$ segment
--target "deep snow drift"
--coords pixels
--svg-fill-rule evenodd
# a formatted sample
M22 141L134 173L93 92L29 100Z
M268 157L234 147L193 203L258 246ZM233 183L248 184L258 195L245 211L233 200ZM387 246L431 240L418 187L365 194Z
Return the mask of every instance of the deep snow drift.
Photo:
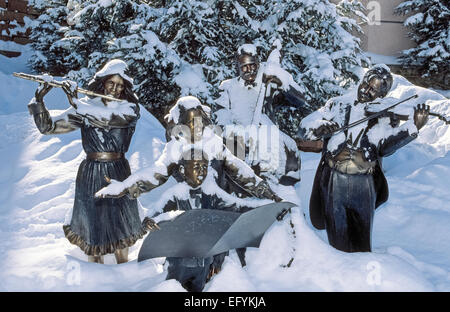
M349 254L338 251L328 245L325 231L315 231L309 223L308 204L312 181L319 158L318 154L302 153L302 180L295 188L274 186L282 197L299 205L281 222L275 222L266 234L259 249L249 248L247 252L247 267L241 268L235 252L231 251L224 264L223 270L206 285L205 291L450 291L450 171L450 128L431 116L430 121L420 133L419 138L384 161L384 167L390 188L390 200L376 211L373 233L374 252ZM88 263L87 258L80 250L65 239L62 226L72 206L77 168L85 155L82 149L79 131L57 136L44 136L39 133L27 111L26 105L34 94L35 83L11 77L12 71L26 70L10 65L12 61L0 56L0 65L10 62L8 66L0 66L0 201L0 251L3 256L0 260L0 291L185 291L175 280L165 281L166 271L161 258L137 263L136 258L142 240L130 249L130 263L116 265L112 254L105 258L106 265ZM141 108L142 115L127 156L133 172L151 165L159 156L164 146L164 130L155 118ZM435 92L413 86L403 78L395 76L394 91L390 96L404 98L417 91L420 96L413 104L426 102L436 112L450 116L450 104L443 96ZM166 184L139 198L143 207L149 208L176 183L171 178ZM69 106L62 90L52 90L45 100L49 109L64 110ZM18 65L24 60L16 59Z

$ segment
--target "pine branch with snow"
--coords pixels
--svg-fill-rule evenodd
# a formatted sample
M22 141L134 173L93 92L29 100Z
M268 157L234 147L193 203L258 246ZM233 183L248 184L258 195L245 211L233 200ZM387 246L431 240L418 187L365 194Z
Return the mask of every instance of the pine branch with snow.
M400 60L405 65L418 65L423 77L429 77L436 75L441 75L450 76L450 1L428 0L411 0L402 2L395 10L395 14L404 15L413 14L405 20L404 24L410 31L408 36L418 45L410 49L404 50Z
M187 1L175 0L160 1L136 0L103 0L77 1L50 0L56 3L61 16L51 15L46 20L49 35L38 37L45 24L37 25L34 31L36 56L33 62L36 71L52 72L56 69L82 86L86 84L95 72L109 59L120 58L126 61L135 80L136 91L143 105L162 121L167 109L173 105L178 97L185 95L195 95L204 103L214 106L214 100L218 95L218 87L221 81L236 76L234 58L237 47L244 43L254 43L260 58L264 62L272 49L272 43L279 39L281 46L281 66L291 74L304 93L312 111L325 103L328 98L341 94L358 80L358 74L366 60L360 51L359 40L351 33L360 30L354 17L346 15L351 13L359 18L365 17L357 1L346 0L337 6L327 1L274 0L260 1L251 0L223 1L215 0L201 1L191 0ZM64 25L64 18L70 23Z
M355 31L362 32L360 27L353 16L364 20L365 16L360 3L356 1L342 1L338 6L326 1L313 0L309 1L277 1L273 0L257 5L255 1L248 1L251 5L242 4L240 15L253 18L246 18L248 27L252 29L256 28L261 36L254 41L259 45L266 56L272 49L272 44L276 39L280 40L283 46L282 53L282 66L288 70L302 87L312 110L322 106L328 98L341 94L349 87L358 81L359 71L368 61L361 51L359 39L351 33ZM354 12L351 16L349 12Z
M55 75L65 74L68 68L79 66L78 62L68 62L66 58L69 56L69 52L61 45L61 41L67 28L67 22L68 10L67 8L68 0L51 0L47 1L39 0L31 0L28 5L40 13L38 18L29 22L31 32L30 36L33 53L28 63L33 70L38 73L46 72ZM66 66L70 63L70 67Z

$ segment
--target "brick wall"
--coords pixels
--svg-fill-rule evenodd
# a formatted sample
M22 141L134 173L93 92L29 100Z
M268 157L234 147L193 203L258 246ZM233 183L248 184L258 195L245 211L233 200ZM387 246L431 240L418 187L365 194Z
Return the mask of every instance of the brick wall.
M29 43L29 39L30 29L19 29L25 26L24 19L27 16L32 19L37 17L37 13L32 8L28 6L28 1L24 0L0 0L0 41L11 41L23 45ZM9 57L19 56L21 52L13 51L6 51L0 49L0 53Z

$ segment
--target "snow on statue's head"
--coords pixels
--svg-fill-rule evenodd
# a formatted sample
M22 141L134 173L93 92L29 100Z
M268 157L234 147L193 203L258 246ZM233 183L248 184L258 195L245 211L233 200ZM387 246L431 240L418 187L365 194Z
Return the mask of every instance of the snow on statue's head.
M258 59L256 46L252 44L242 44L238 49L235 56L235 63L236 69L240 77L244 80L246 84L253 84L256 78L258 72L259 66L259 59Z
M185 149L179 162L179 167L178 171L185 182L191 187L196 188L200 186L203 182L207 175L209 162L207 156L202 149L196 148L189 144Z
M210 116L211 114L211 110L208 106L204 105L194 96L185 96L180 98L165 117L168 124L166 131L166 139L168 140L173 136L176 138L180 136L184 137L189 141L197 141L201 139L204 128L212 124Z
M183 114L187 111L193 109L197 109L201 111L205 114L207 118L210 118L211 110L208 106L201 104L197 97L191 96L183 96L178 99L174 106L170 109L168 114L163 118L168 122L173 122L176 124L180 122L184 122L179 118L183 118Z
M132 92L133 86L133 79L126 74L128 67L124 61L116 59L113 59L106 63L94 76L88 85L88 89L96 93L110 95L117 98L127 100L128 102L137 103L139 98Z
M369 70L365 74L358 88L358 101L364 103L372 101L377 98L381 98L385 97L392 87L393 79L392 75L389 68L383 64L379 64L374 66Z

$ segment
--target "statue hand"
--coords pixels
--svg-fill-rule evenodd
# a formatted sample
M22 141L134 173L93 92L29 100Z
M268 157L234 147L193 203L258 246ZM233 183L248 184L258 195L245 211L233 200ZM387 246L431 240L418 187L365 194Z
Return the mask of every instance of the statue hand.
M269 189L269 186L267 182L263 180L258 183L255 188L255 194L257 198L265 198L265 193L266 195ZM272 197L272 193L271 196L269 197Z
M106 191L106 190L113 180L109 178L109 177L105 175L104 178L106 182L108 185L100 190L95 194L95 197L100 198L120 198L126 195L127 195L127 190L129 189L126 189L122 191L118 194L111 194Z
M35 98L36 102L41 103L43 103L43 99L44 97L53 87L49 85L49 84L45 82L44 84L40 84L38 88L36 89L35 94Z
M141 191L138 185L136 184L131 185L133 186L128 187L125 191L128 197L128 198L132 199L136 199L141 195Z
M62 82L62 88L66 95L75 98L77 98L77 93L78 87L76 82L70 80L66 80Z
M282 85L282 84L281 80L277 77L273 75L265 75L264 73L262 80L266 85L270 83L274 83L278 86L276 87L281 87Z
M424 104L420 104L416 107L414 109L414 123L416 126L419 131L427 122L429 118L430 108L430 106Z
M327 123L323 124L317 128L311 131L316 138L320 138L329 134L330 134L339 128L339 125L336 123L332 121L327 121Z
M323 147L323 141L321 140L308 140L296 139L295 141L298 149L301 151L306 152L311 152L318 153L322 151Z
M66 95L71 105L76 108L76 106L74 102L73 103L73 99L78 97L77 92L78 87L76 83L72 81L68 80L62 82L62 88Z
M145 217L142 223L143 227L150 232L153 231L159 230L160 228L156 222L152 219L148 217Z
M266 198L272 200L273 200L276 202L280 202L284 199L280 198L277 194L275 194L266 181L263 181L259 182L255 189L256 193L256 196L259 198Z

